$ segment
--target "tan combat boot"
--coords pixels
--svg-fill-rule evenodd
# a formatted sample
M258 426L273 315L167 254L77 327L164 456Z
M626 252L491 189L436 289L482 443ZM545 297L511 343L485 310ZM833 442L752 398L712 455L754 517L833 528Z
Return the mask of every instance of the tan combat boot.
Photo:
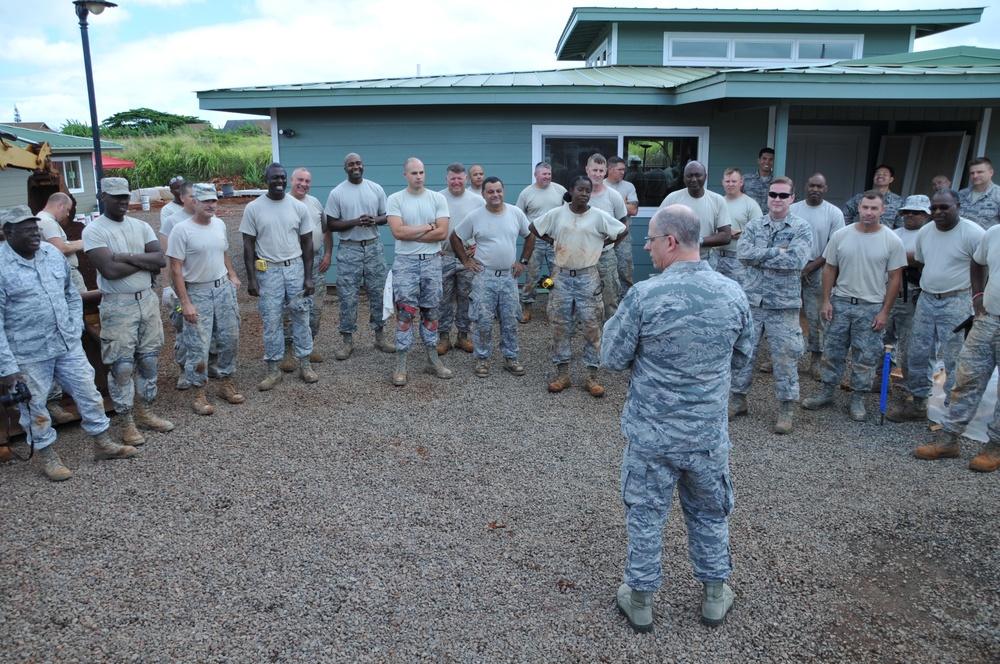
M208 403L205 391L204 385L191 388L192 408L195 413L201 415L210 415L214 414L214 408Z
M41 465L41 469L48 479L55 481L64 481L70 478L72 475L71 471L63 465L58 455L51 444L44 448L35 450Z
M598 398L603 397L605 393L604 387L600 385L598 381L598 367L588 367L584 387L593 397Z
M258 385L258 391L268 391L274 388L277 384L283 380L283 375L281 370L279 361L267 361L267 372L264 378Z
M792 401L782 401L780 405L777 419L772 431L777 434L789 434L793 429L793 418Z
M821 352L813 351L811 355L809 367L809 373L813 379L820 380L820 370L822 354Z
M342 344L335 354L335 358L342 361L348 359L351 355L353 351L353 338L352 334L346 333L341 333L342 340Z
M929 444L919 446L913 450L913 456L920 459L927 460L933 460L945 458L957 458L960 454L960 446L959 435L941 429L934 432L932 442Z
M135 421L139 428L161 432L168 432L174 430L174 423L159 417L152 411L152 404L147 404L140 400L135 401Z
M901 407L889 410L886 416L889 420L894 422L925 421L927 418L927 398L916 398L911 395L906 400Z
M138 430L134 420L133 413L130 411L121 414L122 430L121 441L127 445L137 447L145 444L145 439Z
M474 345L470 338L468 333L458 332L455 346L468 353L472 353L474 350Z
M407 351L397 351L397 366L392 378L392 382L394 386L405 386L407 383L407 378L406 363Z
M730 398L727 417L730 422L739 416L744 416L748 414L748 410L747 395L733 392L730 396Z
M569 363L561 363L557 365L557 374L553 380L548 385L548 390L553 393L558 393L571 386L571 377L569 371Z
M129 445L121 445L112 441L106 430L105 432L93 436L93 452L95 461L114 459L120 459L129 458L135 455L136 451L134 447Z
M394 339L390 340L385 339L384 328L379 328L374 331L375 337L375 347L376 349L386 353L396 353L395 341Z
M232 376L225 376L219 380L219 385L217 395L231 404L241 404L245 402L245 397L239 392L239 388Z
M992 443L986 446L981 453L971 460L969 466L970 469L978 472L992 472L1000 468L1000 445Z
M532 303L525 303L522 308L522 317L520 321L522 324L526 324L530 322L532 318Z
M438 349L431 347L427 347L427 363L424 369L425 373L428 373L442 379L449 379L453 377L453 372L444 366L439 357Z
M286 343L285 348L284 356L280 363L280 370L286 373L292 373L295 369L295 359L293 346Z
M442 355L446 354L448 350L452 348L452 344L448 335L442 335L439 337L439 341L436 347L436 351L438 355Z
M315 371L312 369L309 357L307 356L299 359L300 370L300 377L303 382L309 384L318 382L319 378Z
M73 415L62 408L58 401L51 401L46 404L46 406L53 426L68 423L76 419Z
M325 357L322 353L315 349L315 339L314 342L314 349L310 354L309 358L312 363L321 363L325 361Z
M630 626L637 632L643 633L651 631L653 627L652 606L653 593L649 591L634 591L626 584L622 584L616 594L617 605L620 613L625 616Z

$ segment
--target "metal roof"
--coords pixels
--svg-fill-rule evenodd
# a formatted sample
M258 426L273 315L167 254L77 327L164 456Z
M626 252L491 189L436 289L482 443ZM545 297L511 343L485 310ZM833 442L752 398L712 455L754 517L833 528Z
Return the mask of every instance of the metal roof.
M16 126L0 124L0 130L11 133L19 137L35 142L49 142L54 154L65 153L94 153L93 140L89 138L83 138L55 132L40 131L26 128L22 126ZM101 150L115 151L124 149L123 145L101 139ZM22 148L25 144L17 141Z
M597 39L615 23L660 23L664 25L692 23L715 24L722 28L728 25L760 24L769 28L779 25L841 26L913 26L915 39L980 22L984 7L931 10L799 10L755 9L661 9L590 7L578 7L573 10L559 39L555 52L559 60L584 60Z

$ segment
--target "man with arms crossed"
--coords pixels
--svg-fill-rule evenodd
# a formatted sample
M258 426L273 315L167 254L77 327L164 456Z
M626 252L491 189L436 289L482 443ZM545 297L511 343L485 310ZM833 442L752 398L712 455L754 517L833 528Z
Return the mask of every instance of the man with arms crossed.
M860 220L835 232L824 253L822 316L829 324L824 344L820 374L823 387L820 395L802 400L802 407L808 410L816 410L834 402L836 389L844 372L848 350L852 350L850 417L855 421L865 421L867 417L863 397L871 389L876 364L882 356L882 333L896 297L906 259L902 242L895 233L881 223L885 205L879 191L873 190L864 193L858 206Z
M728 461L730 446L725 405L732 370L749 363L754 334L748 302L740 287L699 260L700 220L689 208L679 205L659 209L651 220L645 246L659 274L634 285L604 329L601 364L611 370L632 371L620 427L628 442L622 461L621 483L628 537L624 582L617 591L617 605L635 631L652 630L652 598L662 581L662 538L676 484L684 514L695 577L702 582L702 623L713 627L722 623L733 603L733 594L727 582L732 570L727 519L735 506Z
M404 176L407 182L407 188L388 197L387 205L387 221L395 240L395 261L392 268L393 294L397 320L396 338L397 366L392 378L393 386L405 386L408 380L406 365L407 354L412 346L414 334L412 327L419 309L421 338L428 354L425 371L443 379L451 379L453 372L444 366L437 354L439 309L442 296L441 244L448 238L449 215L447 203L442 194L425 189L425 169L421 160L411 156L404 164Z
M458 331L455 346L467 352L473 352L473 343L470 337L469 299L472 288L473 274L457 259L450 242L444 241L442 248L442 296L439 316L437 353L443 356L452 346L450 337L453 321ZM456 227L469 213L483 207L485 203L479 190L466 189L466 168L460 163L453 163L448 166L446 176L447 188L439 192L447 202L452 228Z

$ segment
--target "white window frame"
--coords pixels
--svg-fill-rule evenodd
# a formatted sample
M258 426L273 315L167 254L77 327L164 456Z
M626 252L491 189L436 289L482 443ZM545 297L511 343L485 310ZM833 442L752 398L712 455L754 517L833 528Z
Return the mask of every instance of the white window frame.
M862 58L864 49L864 34L806 34L750 33L741 34L725 33L678 33L664 32L663 51L663 66L702 66L773 67L809 64L828 63ZM739 42L784 42L789 40L792 44L790 59L771 59L737 58L735 54L735 43ZM688 57L673 57L671 53L672 43L680 41L724 41L728 43L727 56L723 58ZM815 59L799 57L799 44L821 42L854 45L853 55L848 58L831 58Z
M544 138L571 138L578 137L617 138L617 155L627 159L628 155L623 154L625 137L642 136L662 137L684 136L698 139L698 149L697 160L707 165L709 150L710 129L706 126L652 126L576 125L532 125L532 165L544 160ZM655 213L657 206L641 206L636 216L649 218Z
M82 161L80 157L76 156L66 156L60 157L56 156L52 156L50 161L64 163L75 162L77 170L77 180L81 186L76 188L71 187L68 179L66 183L69 192L74 194L81 193L85 193L86 189L85 188L83 176ZM65 179L65 166L62 167L63 178Z

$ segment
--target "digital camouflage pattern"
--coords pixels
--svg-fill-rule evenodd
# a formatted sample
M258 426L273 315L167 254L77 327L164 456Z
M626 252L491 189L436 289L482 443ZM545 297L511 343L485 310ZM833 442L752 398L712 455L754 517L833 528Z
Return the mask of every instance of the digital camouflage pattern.
M339 333L344 334L354 334L357 329L358 306L360 289L363 283L368 300L369 308L369 326L372 330L381 329L384 325L382 314L382 302L387 270L383 247L377 239L362 244L341 241L337 250L337 293L339 301Z
M478 359L487 359L491 353L492 335L495 317L499 319L500 327L500 351L504 358L517 358L519 353L518 342L518 327L522 312L518 297L517 284L509 270L501 276L496 276L495 272L487 269L475 274L472 285L471 301L469 310L471 319L475 324L475 332L473 336L474 356Z
M420 316L420 335L424 345L429 348L437 346L438 340L438 319L442 288L441 255L435 254L415 255L397 255L392 268L393 278L393 298L396 310L396 351L409 351L413 343L414 333L412 327L418 312Z

